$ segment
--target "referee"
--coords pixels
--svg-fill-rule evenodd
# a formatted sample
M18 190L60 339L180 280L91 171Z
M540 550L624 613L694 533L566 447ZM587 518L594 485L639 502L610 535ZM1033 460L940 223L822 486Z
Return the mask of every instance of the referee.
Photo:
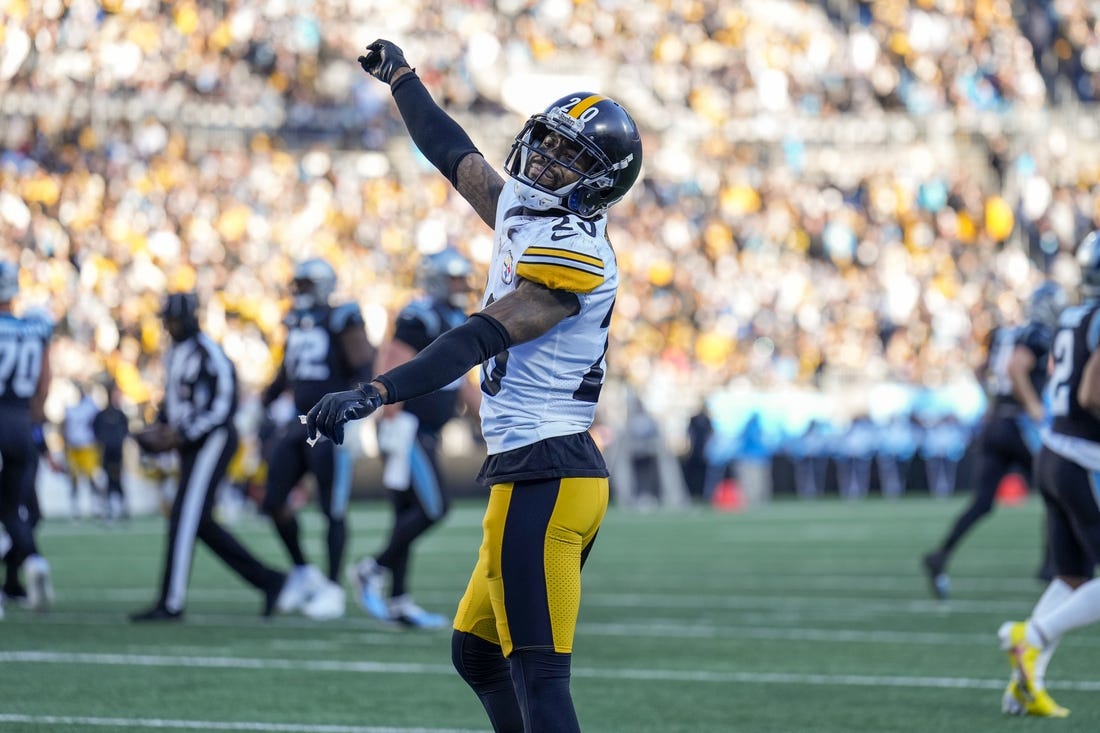
M179 620L183 614L195 540L201 540L240 577L263 593L263 616L272 614L287 575L262 564L213 518L216 491L239 442L233 420L237 405L237 380L234 366L217 343L200 331L197 314L198 302L195 293L177 293L167 296L161 315L173 342L165 363L166 381L164 398L154 425L134 436L144 450L154 453L178 450L180 459L179 484L170 513L167 548L159 598L152 607L129 616L134 622Z

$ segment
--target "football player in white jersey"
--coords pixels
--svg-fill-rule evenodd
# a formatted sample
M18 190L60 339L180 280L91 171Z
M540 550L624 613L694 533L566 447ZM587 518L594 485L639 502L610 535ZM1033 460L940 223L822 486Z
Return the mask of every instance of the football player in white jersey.
M478 478L491 487L479 558L453 622L452 662L483 703L495 731L580 731L569 688L571 652L580 599L580 571L602 521L608 502L608 472L589 431L604 378L608 332L619 278L614 251L606 235L606 210L625 195L639 175L643 153L638 128L627 112L611 98L587 92L568 95L531 117L516 137L502 177L484 158L461 127L436 105L396 44L378 39L359 60L365 71L387 84L415 144L495 231L495 246L481 311L441 336L411 360L350 391L327 394L306 418L310 439L322 435L340 443L347 420L363 418L382 406L432 392L481 364L482 426L489 453Z

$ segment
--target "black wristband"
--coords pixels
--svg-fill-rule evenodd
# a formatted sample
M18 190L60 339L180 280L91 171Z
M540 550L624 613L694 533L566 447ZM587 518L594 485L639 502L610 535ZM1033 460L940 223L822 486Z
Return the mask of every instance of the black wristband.
M437 105L417 75L414 71L402 76L391 85L391 92L412 139L421 152L452 184L456 184L455 175L459 162L467 155L479 151L462 127Z
M391 95L396 93L397 89L409 81L414 79L420 81L418 76L414 68L409 67L410 73L403 75L391 83L390 86Z
M441 335L409 361L375 378L386 390L385 404L401 402L430 393L455 381L475 366L504 351L511 345L511 339L503 325L495 319L481 312L473 315L463 324Z

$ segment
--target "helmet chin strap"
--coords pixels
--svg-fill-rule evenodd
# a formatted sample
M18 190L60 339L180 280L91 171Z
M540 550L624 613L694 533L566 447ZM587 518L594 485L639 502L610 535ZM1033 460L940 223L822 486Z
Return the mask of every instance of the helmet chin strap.
M527 208L538 211L544 211L556 208L564 208L563 202L560 197L540 191L529 185L513 179L517 197L523 204Z
M293 304L295 309L300 310L308 310L315 306L315 300L313 294L298 294L293 297Z

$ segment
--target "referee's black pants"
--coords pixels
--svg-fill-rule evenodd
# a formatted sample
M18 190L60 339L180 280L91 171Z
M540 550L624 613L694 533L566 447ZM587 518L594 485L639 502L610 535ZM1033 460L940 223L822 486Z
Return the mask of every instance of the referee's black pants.
M224 477L229 463L238 445L238 435L232 425L215 429L198 445L182 449L179 484L170 514L168 541L160 602L170 612L179 612L184 609L195 541L196 537L203 542L244 581L265 592L282 581L282 574L262 564L229 532L216 521L213 515L217 489Z

